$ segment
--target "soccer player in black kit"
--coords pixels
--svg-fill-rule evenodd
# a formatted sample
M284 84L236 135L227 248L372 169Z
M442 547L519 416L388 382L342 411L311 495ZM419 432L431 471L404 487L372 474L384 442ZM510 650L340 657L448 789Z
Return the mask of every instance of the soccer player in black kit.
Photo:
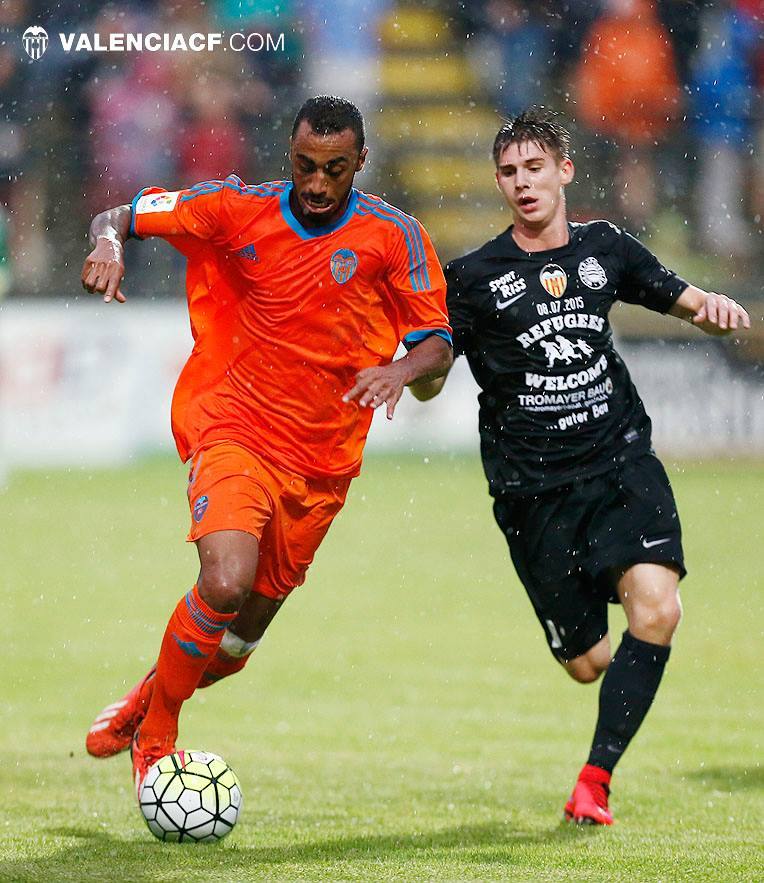
M612 771L647 714L659 685L681 614L678 583L685 574L679 519L669 481L651 446L651 423L624 364L614 349L607 313L617 299L685 319L706 333L720 335L751 326L747 312L731 298L695 288L667 269L638 240L607 221L568 222L563 191L574 176L567 131L544 109L531 109L501 126L493 147L497 183L514 215L514 225L477 250L447 265L448 307L454 332L454 356L464 353L479 387L481 454L498 525L507 538L512 560L537 615L553 655L577 682L593 683L605 672L599 692L599 712L590 753L563 812L570 822L609 825L614 821L608 803ZM608 631L608 601L622 603L629 626L613 656ZM442 388L443 377L417 396L432 397Z

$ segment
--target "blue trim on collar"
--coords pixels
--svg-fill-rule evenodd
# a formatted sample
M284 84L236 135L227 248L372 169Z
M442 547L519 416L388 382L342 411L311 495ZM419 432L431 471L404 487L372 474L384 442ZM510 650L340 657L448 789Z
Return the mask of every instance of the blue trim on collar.
M313 228L305 228L297 219L292 212L289 202L289 198L294 185L290 182L280 195L279 200L282 216L290 228L301 238L306 240L330 234L345 225L350 219L355 211L358 198L358 191L352 187L346 210L340 218L332 224Z

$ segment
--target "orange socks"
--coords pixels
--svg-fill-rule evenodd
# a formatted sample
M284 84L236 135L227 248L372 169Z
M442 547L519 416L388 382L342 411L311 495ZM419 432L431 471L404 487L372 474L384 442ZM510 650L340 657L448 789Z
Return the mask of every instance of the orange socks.
M225 614L213 610L199 596L198 590L195 585L179 602L168 623L161 646L150 704L140 729L140 744L143 749L149 746L165 751L174 750L178 727L178 718L183 702L192 695L205 670L214 659L227 625L235 619L237 613Z

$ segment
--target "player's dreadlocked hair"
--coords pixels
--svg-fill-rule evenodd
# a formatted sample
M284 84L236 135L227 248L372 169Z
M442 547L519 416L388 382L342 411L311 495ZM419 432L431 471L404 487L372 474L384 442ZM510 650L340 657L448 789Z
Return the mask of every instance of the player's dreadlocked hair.
M337 133L349 128L354 134L359 152L363 149L365 142L365 133L363 117L357 107L349 101L340 97L323 95L308 99L299 110L295 119L292 131L293 138L302 120L306 120L315 132L322 135Z
M513 118L505 120L496 136L493 147L493 158L497 168L502 153L509 144L520 144L526 142L532 142L546 149L560 160L569 158L570 144L570 134L557 120L557 113L541 106L532 106Z

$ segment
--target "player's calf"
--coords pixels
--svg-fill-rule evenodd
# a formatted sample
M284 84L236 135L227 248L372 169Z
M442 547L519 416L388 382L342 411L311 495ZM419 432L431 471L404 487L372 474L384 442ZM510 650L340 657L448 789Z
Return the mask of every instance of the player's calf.
M610 662L610 643L607 634L585 653L567 661L563 661L562 665L570 676L578 682L585 684L595 682L607 668Z

